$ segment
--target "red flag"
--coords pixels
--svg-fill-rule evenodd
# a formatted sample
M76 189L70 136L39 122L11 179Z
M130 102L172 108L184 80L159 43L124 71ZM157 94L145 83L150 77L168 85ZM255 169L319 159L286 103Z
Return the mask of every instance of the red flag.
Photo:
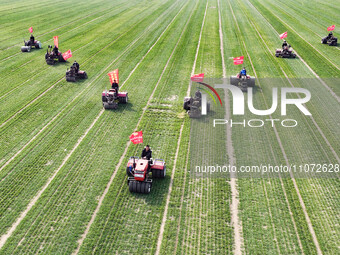
M72 57L72 53L70 49L69 50L62 54L62 55L64 59L65 60L66 60Z
M287 37L287 33L289 32L285 32L279 35L280 39L283 39Z
M30 33L33 33L33 28L31 27L28 29Z
M108 73L108 75L110 79L111 84L115 83L113 82L119 83L119 70L117 69L114 70Z
M131 133L133 134L129 137L132 143L135 144L143 143L143 135L142 131L138 131L138 132Z
M234 64L234 65L238 65L243 64L244 60L244 56L240 56L240 57L233 58Z
M328 26L327 31L333 31L335 29L335 25L333 25L329 27Z
M54 40L54 45L58 48L59 48L58 45L58 36L54 36L53 38Z
M191 79L192 81L197 82L203 82L204 77L204 73L200 73L202 74L197 74L192 76Z

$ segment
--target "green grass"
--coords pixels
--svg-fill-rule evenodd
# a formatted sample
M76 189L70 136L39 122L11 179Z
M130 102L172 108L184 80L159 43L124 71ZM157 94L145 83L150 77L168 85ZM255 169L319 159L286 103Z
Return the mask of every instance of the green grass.
M321 45L319 37L337 16L339 7L331 7L333 1L286 1L284 9L269 0L210 0L206 1L154 0L115 1L99 0L81 2L34 0L1 1L0 8L0 73L0 238L5 234L51 177L56 175L1 249L0 254L70 254L77 249L79 240L87 227L112 176L112 182L86 237L79 250L79 254L155 254L164 213L167 206L163 237L160 244L160 254L232 254L235 247L234 230L232 226L230 206L232 200L229 176L209 177L193 174L193 166L211 163L228 164L230 160L226 152L226 126L212 127L212 118L224 118L225 108L213 104L209 118L190 120L182 109L182 101L187 92L206 6L207 12L194 73L205 73L206 81L212 84L220 80L223 74L219 32L219 10L221 14L224 55L227 77L238 73L241 66L233 66L232 57L244 55L248 74L258 77L254 103L256 108L263 109L271 105L272 87L301 87L309 90L313 97L306 105L313 117L306 117L293 107L288 108L289 117L298 120L298 128L269 127L255 128L232 127L232 142L237 166L267 164L337 163L340 149L339 102L316 77L301 59L278 59L273 56L275 49L282 45L277 33L289 30L288 41L313 71L339 96L339 84L334 78L339 77L338 63L340 59L338 48ZM236 181L239 203L238 211L242 232L244 254L316 254L316 249L299 197L300 193L323 254L337 254L339 250L339 179L296 179L297 190L291 178L281 178L269 174L263 178L241 178ZM129 135L136 130L144 130L144 143L152 146L154 158L164 158L167 165L167 177L163 180L155 180L150 195L131 194L126 183L125 166L129 156L140 154L143 145L127 145ZM121 90L129 92L129 105L120 105L117 111L103 111L100 97L101 91L110 87L106 73L116 68L120 69ZM44 62L44 54L54 35L59 35L60 48L63 52L70 49L74 52L70 62L50 67ZM76 59L89 76L88 80L68 84L64 78L65 70ZM36 38L43 42L43 49L24 54L20 52L23 37L29 39L29 26L33 26ZM245 116L232 116L234 121L255 118L266 119L270 116L258 117L246 110ZM174 177L169 202L167 198L172 173ZM271 117L282 119L278 109ZM219 94L224 98L224 90L218 90ZM177 163L174 165L178 143ZM197 89L193 83L191 94ZM296 32L286 27L291 26Z

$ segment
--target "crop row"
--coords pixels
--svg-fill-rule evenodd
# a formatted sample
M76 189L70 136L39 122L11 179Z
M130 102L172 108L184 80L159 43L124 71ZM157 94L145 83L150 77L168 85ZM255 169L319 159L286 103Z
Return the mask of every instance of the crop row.
M188 3L168 31L145 59L141 63L124 87L130 94L130 104L121 108L116 112L104 112L94 127L60 171L54 180L39 201L34 209L27 216L15 233L20 233L20 235L13 235L13 240L8 240L8 246L4 247L7 251L12 251L17 248L17 251L37 251L41 243L45 251L72 251L75 247L77 239L84 230L97 203L96 199L100 196L123 150L128 136L133 130L145 104L155 85L163 67L176 41L182 28L187 13L191 11L194 3ZM171 170L171 152L175 148L168 146L169 140L173 140L172 144L176 144L176 140L171 138L178 136L178 126L182 120L177 118L177 114L163 114L153 110L145 116L152 115L141 122L145 127L145 140L154 141L155 146L162 148L153 152L159 156L165 156L169 161L168 166ZM120 171L116 178L123 174L123 178L114 181L126 189L124 171ZM172 90L163 89L163 93L168 91L170 95L164 95L164 100L172 98L177 87ZM159 124L150 122L150 119L159 119ZM132 64L123 62L119 65L124 71L124 65ZM52 227L45 225L52 222L56 224ZM165 128L174 125L173 131ZM16 248L16 244L22 239L21 245ZM153 136L151 132L159 132L163 135L156 134ZM170 116L169 121L164 118L160 116ZM157 195L157 183L153 190ZM162 59L157 58L162 51ZM154 70L146 74L145 70ZM148 130L150 130L150 139L148 139ZM97 94L91 92L92 98ZM112 185L116 189L119 185ZM131 203L137 203L132 199Z
M93 120L95 115L101 110L101 103L98 96L101 92L101 86L102 82L101 79L83 92L84 97L70 105L69 111L62 115L60 119L51 127L44 131L39 139L27 148L18 159L14 161L6 168L1 172L3 180L1 187L3 194L13 195L16 188L22 194L14 199L10 199L3 201L14 205L9 214L6 206L2 207L6 215L0 219L3 220L10 219L11 222L16 218L18 214L29 201L29 198L35 194L51 175L74 146L79 137L86 130ZM141 88L137 86L133 86L133 92L131 87L132 101L134 96L139 99L132 105L126 107L132 110L131 114L139 114L141 110L140 105L146 100L139 100L150 91L151 87L145 87L141 92L137 92ZM125 62L121 58L117 65L122 67L124 71L121 73L122 77L127 77L127 75L133 68L130 62ZM131 82L127 89L134 84L146 85L152 77L149 73L148 75L144 75L145 80L142 80L137 76L130 80ZM145 52L140 50L138 56L135 51L130 50L129 54L137 56L136 63L140 59ZM124 117L122 123L126 122L129 117L133 119L132 116L122 113ZM157 35L157 31L151 31L147 33L154 33L154 39ZM23 204L15 204L21 199ZM4 227L3 232L8 224L1 224ZM148 35L148 39L142 38L148 41L152 38ZM27 186L25 182L30 182L31 185ZM176 13L172 9L172 16ZM78 121L74 117L79 115ZM10 178L6 178L7 174L10 174ZM106 71L112 67L109 65ZM52 159L54 164L49 163ZM63 143L67 145L58 144L56 143ZM64 131L69 133L64 135ZM105 76L105 68L103 72ZM20 178L15 176L23 176ZM4 185L7 181L8 185Z
M169 7L166 5L155 10L151 8L150 14L136 27L130 31L136 33L136 38L126 35L116 42L114 48L109 47L96 55L94 59L82 68L88 69L89 79L77 85L70 85L64 81L61 82L26 108L12 120L5 124L1 131L2 138L1 142L5 149L1 151L3 160L7 160L14 155L16 151L29 141L41 129L52 122L54 117L61 112L69 110L74 104L84 100L87 91L95 86L98 81L102 82L97 86L98 90L106 88L108 83L101 80L105 77L107 79L105 75L112 65L117 64L117 60L123 61L132 65L138 62L137 54L138 50L143 49L145 43L149 44L149 41L153 38L157 38L157 34L161 32L160 28L154 29L154 33L150 38L150 34L142 31L140 27L147 26L150 20L154 19L154 15L155 11L163 11ZM138 52L141 56L145 51L143 50ZM110 44L111 40L107 39L106 44ZM163 17L161 12L159 18ZM172 17L167 16L167 20ZM126 75L123 73L122 78Z
M247 157L237 157L240 164L257 164L265 162L271 162L275 164L285 163L286 161L282 156L286 156L289 162L310 162L327 160L333 162L336 160L331 150L332 148L336 151L338 144L333 142L330 147L326 142L315 125L320 125L325 133L325 128L322 124L322 120L315 116L316 124L310 119L305 118L298 112L291 108L290 115L299 122L299 129L288 129L277 127L278 139L273 129L266 130L269 134L269 139L265 139L264 134L256 134L253 128L247 139L239 128L235 128L233 133L236 155L241 155L241 148L255 148L257 149L247 151ZM267 43L276 40L274 33L264 33L266 26L269 32L272 28L263 24L260 18L256 18L256 12L250 11L249 5L246 5L247 1L233 1L230 6L235 14L237 23L241 29L241 35L237 35L241 38L240 45L244 40L247 51L243 54L249 53L255 68L257 75L261 76L270 70L273 76L286 77L281 66L283 66L285 72L288 71L289 76L295 77L299 75L308 74L308 70L293 61L276 60L269 52ZM287 200L282 199L279 201L287 202L285 210L292 211L294 218L292 218L293 224L289 220L287 216L287 224L290 224L292 231L298 230L298 234L304 251L315 252L307 226L305 217L298 199L297 191L291 180L285 180L279 183L283 189L281 192ZM247 201L254 201L250 193L249 184L249 180L241 180L240 191L242 212L243 211L243 221L250 225L243 228L248 230L252 223L260 224L259 217L253 221L249 220L250 211L248 211ZM267 105L259 97L263 95L264 98L271 98L271 88L274 86L291 86L287 81L286 84L277 83L275 84L266 83L256 97L259 103L257 108L265 108ZM250 245L248 243L248 251L255 251L260 248L254 238L252 232L246 233L245 240L248 242L255 241ZM323 104L312 103L319 106L314 108L313 117L320 109L325 110L329 107L327 104L332 104L332 98ZM325 188L331 185L334 192L335 190L337 181L325 179L327 180L317 180L314 182L322 182ZM331 222L337 213L332 210L327 210L328 229L332 228ZM320 94L330 95L320 84L318 88ZM271 203L268 203L268 213L272 215L275 211ZM298 180L299 187L308 185L306 180ZM318 239L322 239L322 233L329 231L325 229L321 231L317 232ZM275 234L270 240L280 240L275 235L280 235L280 231L275 231ZM312 214L312 205L308 204L307 211L309 215ZM312 201L305 198L306 194L302 193L303 201L311 203ZM279 219L275 217L266 217L262 216L263 220L266 218L274 221ZM294 86L306 86L307 83L297 84L295 79ZM324 198L314 193L316 201ZM262 232L260 227L255 227L260 236ZM262 229L268 230L270 224L266 224ZM273 114L273 118L280 118L279 114ZM321 245L324 250L328 249L323 242ZM268 160L263 160L264 155L269 156ZM268 36L263 42L261 36ZM295 249L301 245L295 245L291 248ZM284 231L288 230L290 226L285 226ZM336 198L335 192L333 198L335 204ZM282 226L281 222L273 226ZM285 245L281 240L278 245ZM288 239L286 245L293 241ZM276 140L282 144L275 144L275 140ZM270 198L271 194L263 196ZM278 247L283 250L287 247ZM334 101L334 107L338 107ZM301 134L301 128L303 131L303 137ZM319 225L315 221L314 226ZM273 183L274 179L268 182ZM266 190L271 190L267 186ZM272 249L277 249L274 245ZM253 116L248 115L250 119ZM254 197L258 194L255 192ZM292 228L295 224L297 227ZM264 181L263 185L267 185Z

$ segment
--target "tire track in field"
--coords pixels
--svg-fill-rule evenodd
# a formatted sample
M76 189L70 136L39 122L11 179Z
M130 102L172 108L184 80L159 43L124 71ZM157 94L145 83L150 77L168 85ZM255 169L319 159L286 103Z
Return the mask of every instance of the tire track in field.
M331 94L340 104L340 97L324 82L306 62L295 50L295 52L298 57L304 64L312 73L320 82ZM247 1L252 7L264 20L272 29L274 33L278 36L279 34L275 28L273 26L259 11L251 2L247 0Z
M237 173L231 172L230 177L231 194L232 200L230 205L231 217L231 225L233 226L234 234L234 255L241 255L243 250L244 244L243 235L242 222L239 216L239 212L238 208L240 203L239 198L237 184ZM229 160L229 164L232 166L236 165L236 160L233 146L232 141L232 131L230 126L226 124L226 131L227 139L226 143L227 155ZM219 25L220 44L221 56L222 60L223 80L227 79L226 69L224 55L224 49L223 36L221 16L220 7L220 0L218 0ZM228 90L224 89L226 110L225 115L225 119L231 119L230 103Z
M163 238L164 230L166 222L169 204L171 196L172 189L174 177L176 170L178 154L179 154L180 144L182 136L182 133L184 125L184 120L181 125L180 132L178 140L177 147L174 160L173 167L171 175L169 187L166 200L165 207L160 228L158 238L155 255L159 255ZM186 30L189 23L196 8L193 8L193 9L187 21L177 42L169 58L165 68L167 67L172 57L175 52L180 41L183 35ZM208 3L207 2L204 17L202 23L201 32L199 37L198 44L197 48L199 49L204 23L206 15ZM195 56L195 60L194 65L196 65L197 56ZM163 73L166 70L164 69Z
M318 254L322 254L322 252L319 244L314 230L310 219L308 214L303 200L295 180L294 176L292 172L290 172L290 176L297 194L299 199L299 202L302 208L306 221L309 231L312 237L313 241L314 244ZM289 161L282 143L277 130L275 126L273 128L278 142L282 153L285 159L286 164L289 165ZM243 39L243 43L248 55L250 62L255 74L255 69L252 62L246 47L244 40ZM241 9L245 16L247 16L248 20L249 20L248 16L245 14L243 9L241 7ZM254 26L252 22L251 23L258 34L258 30ZM265 102L266 102L263 93L262 95L263 97ZM300 247L303 253L302 244L301 247ZM232 8L230 2L229 3L232 11ZM266 43L265 46L266 44L268 51L269 49ZM267 102L266 106L268 110ZM260 36L262 40L264 39ZM235 17L235 21L237 22L236 19ZM239 32L241 33L240 29ZM271 114L270 117L272 118ZM299 244L301 241L300 239Z
M2 166L0 168L0 172L24 150L28 145L36 139L38 135L42 133L46 128L52 124L57 117L70 105L85 92L85 90L99 78L105 71L108 68L120 58L150 29L158 20L158 19L163 16L159 16L159 18L154 21L140 36L127 46L127 48L115 59L107 66L95 77L93 81L88 84L84 89L65 106L58 114L54 117L41 129L39 131L32 139L28 142L13 156ZM134 25L131 29L127 31L112 42L111 42L95 54L88 59L82 64L84 64L92 58L108 47L120 38L131 30L136 26L139 24ZM62 80L63 78L53 85L54 86ZM6 178L5 176L0 182L0 183ZM3 123L0 127L7 123ZM42 95L37 96L41 98ZM47 92L46 90L44 94ZM50 90L51 88L47 89ZM21 111L24 110L23 108ZM17 115L18 113L14 114ZM9 120L5 121L8 122ZM16 116L12 117L13 118Z
M302 243L300 237L298 233L297 226L291 210L290 206L286 193L285 189L284 192L289 210L289 213L294 226L295 233L298 240L299 247L302 253L303 253L303 248ZM259 80L258 80L256 71L250 56L243 38L241 39L242 43L245 50L247 54L247 56L252 67L253 71L258 83L260 88L262 89ZM277 130L275 126L274 125L273 129L278 142L282 152L286 159L286 155L284 150ZM230 2L230 0L228 1L233 17L234 21L237 27L239 34L242 34L237 20ZM263 93L261 93L265 104L267 109L269 109L268 105L264 96ZM271 114L269 118L273 119ZM280 179L282 183L282 179L280 177Z
M81 247L84 241L87 236L94 221L109 190L118 171L122 163L126 156L126 154L131 143L130 139L126 145L123 153L119 160L119 161L103 193L98 202L98 204L84 232L81 237L78 241L78 245L77 249L72 254L78 254ZM160 77L157 82L146 104L135 128L137 129L147 109L147 107L150 103L157 88L161 80L176 49L181 38L179 37L178 41L163 70ZM137 65L138 66L144 59L158 42L174 21L184 8L186 4L181 7L181 8L165 29L161 34L156 41L149 49ZM132 73L137 69L134 68L128 77L131 77ZM126 78L122 86L124 85L127 80Z
M15 222L8 231L7 233L0 237L0 250L11 236L21 222L26 216L41 196L46 189L56 176L60 170L65 164L87 135L89 133L105 110L101 109L100 113L96 117L94 121L92 122L90 126L85 132L78 140L76 144L70 152L64 159L62 163L59 167L49 179L47 183L44 186L30 202L27 207L26 210L21 213L19 218ZM116 174L117 170L122 162L127 152L128 146L131 142L129 141L124 152L124 154L121 158L111 179L110 178L110 183L105 190L103 195L99 201L101 205L104 198ZM174 17L163 31L156 41L150 48L146 54L148 54L161 38L171 25L186 5L185 4ZM159 83L166 69L167 64L162 73L160 78L157 83L146 105L147 106L150 102ZM148 31L150 27L157 23L158 19L156 19L132 44L132 45L139 40L142 35ZM138 126L147 108L145 107L142 114L137 126ZM108 66L107 66L103 72L113 64L115 60ZM99 210L100 206L98 207L96 208L95 215ZM124 85L127 80L125 80L121 87ZM177 1L173 6L177 4L180 1ZM130 48L128 47L124 52ZM168 8L165 12L169 11ZM77 250L79 251L80 245ZM99 74L97 77L101 76ZM169 59L167 63L169 63ZM159 16L162 17L163 15ZM120 54L123 55L124 53Z
M315 120L313 116L310 116L310 118L320 134L328 146L339 163L340 163L340 159L338 155L323 132L320 127ZM261 35L253 22L248 17L248 20L251 24L255 30L270 54L272 56L271 51L268 46L267 44ZM284 75L287 80L292 87L295 87L291 81L286 73L281 66L279 66L281 71ZM298 94L297 96L300 98L302 97ZM312 132L313 132L313 129L309 126ZM310 70L316 75L311 69ZM276 33L278 32L275 29ZM306 117L303 118L307 119ZM318 77L319 79L321 78L319 77ZM246 15L245 12L244 14ZM316 139L319 141L317 138Z
M289 28L295 33L304 41L309 45L325 59L331 64L338 70L340 70L340 68L334 63L326 56L323 54L310 43L306 40L294 29L273 12L271 10L270 13L276 17L278 19L286 26Z
M179 238L179 234L181 226L182 211L184 199L185 194L185 190L187 173L188 169L187 168L189 160L190 142L190 140L189 140L187 152L186 161L184 170L183 185L183 189L181 197L179 211L180 211L179 216L177 227L175 243L174 248L174 254L177 254L177 250Z

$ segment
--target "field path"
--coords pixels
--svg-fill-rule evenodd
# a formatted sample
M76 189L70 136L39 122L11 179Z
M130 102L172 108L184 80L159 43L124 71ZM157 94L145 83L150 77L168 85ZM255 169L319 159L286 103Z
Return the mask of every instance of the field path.
M313 239L314 244L319 255L323 253L322 252L318 241L313 227L309 216L307 212L306 208L295 179L292 172L290 172L290 176L297 194L299 199L300 204L303 210L303 211L309 231ZM284 157L286 164L289 165L289 163L288 158L280 138L277 130L275 126L273 128L278 142L282 153ZM255 26L254 26L252 22L253 28L259 33ZM243 40L245 48L246 46ZM268 47L267 45L267 49L270 50ZM259 37L263 40L261 36ZM254 71L255 73L255 70L253 66ZM231 5L230 6L232 9Z
M174 177L176 169L178 155L180 147L180 143L181 141L184 124L185 123L182 123L178 142L174 161L174 166L172 171L170 183L169 188L167 193L167 197L161 225L157 243L157 246L155 254L158 255L160 254L163 237L164 230L167 218L168 209L170 200ZM196 52L195 58L192 71L191 76L194 74L195 70L198 53L199 51L202 34L205 21L206 14L207 12L208 4L207 2L206 6L199 37ZM184 28L180 37L181 38L186 29L186 28L190 21L192 16L193 12L192 12ZM191 95L190 94L190 83L188 87L187 96ZM178 41L173 52L171 56L172 56L180 40L178 40Z
M286 200L289 210L292 222L293 222L295 232L299 245L299 247L302 253L303 253L303 248L302 243L300 237L298 233L297 226L290 207L286 192L283 186L282 180L280 177L281 184L283 188ZM247 54L247 56L252 67L252 69L256 78L260 88L261 88L261 86L257 77L257 74L253 63L246 46L246 45L243 38L242 41L242 43L245 50ZM276 128L274 125L274 132L282 152L285 156L285 152ZM241 30L240 29L235 15L232 7L229 0L230 11L231 10L234 20L240 34L241 34ZM266 106L266 110L267 109L269 108L262 92L262 96ZM270 118L273 119L273 118L270 114Z
M238 211L239 203L239 199L237 185L237 174L233 172L229 174L230 176L231 195L232 199L230 206L231 212L231 225L233 226L234 234L234 255L242 255L242 250L244 246L242 230L242 223L239 217L239 209ZM230 166L236 166L236 160L233 147L232 140L232 131L230 125L226 125L226 131L227 139L226 143L227 149L227 153L229 161ZM227 78L225 62L224 55L224 49L222 25L220 9L220 0L218 0L219 25L220 45L222 62L223 78L223 82L227 82ZM227 120L231 119L229 93L227 89L224 89L225 99L225 106L226 110L225 117Z

